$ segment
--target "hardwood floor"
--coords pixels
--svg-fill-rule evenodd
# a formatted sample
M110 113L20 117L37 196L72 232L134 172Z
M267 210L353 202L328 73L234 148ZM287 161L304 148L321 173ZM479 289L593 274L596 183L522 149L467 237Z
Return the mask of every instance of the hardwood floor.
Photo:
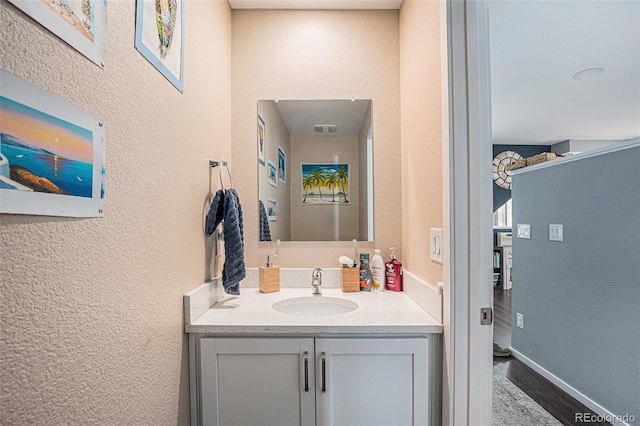
M576 413L588 413L595 414L591 410L557 387L552 383L519 360L512 356L510 357L494 357L493 364L493 374L504 376L512 382L565 426L587 424L576 420ZM511 347L511 290L494 290L494 341L502 346ZM607 423L588 422L588 424L602 426L611 424Z

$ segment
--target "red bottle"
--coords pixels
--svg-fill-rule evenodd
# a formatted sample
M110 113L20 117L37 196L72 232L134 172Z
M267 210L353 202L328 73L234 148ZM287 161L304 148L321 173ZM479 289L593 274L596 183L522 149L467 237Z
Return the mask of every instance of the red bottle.
M402 281L402 265L396 258L393 246L390 250L392 250L391 259L385 263L385 272L386 280L385 286L387 291L394 291L398 292L403 290Z

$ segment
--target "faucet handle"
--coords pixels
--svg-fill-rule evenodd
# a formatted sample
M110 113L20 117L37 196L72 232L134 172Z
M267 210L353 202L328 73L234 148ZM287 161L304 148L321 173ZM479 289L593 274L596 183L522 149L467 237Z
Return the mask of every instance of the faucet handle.
M320 295L321 293L320 287L322 284L322 270L319 268L315 268L312 273L312 281L311 285L313 286L313 290L312 294L315 295Z
M312 273L313 280L314 279L321 279L322 275L322 269L320 268L315 268Z

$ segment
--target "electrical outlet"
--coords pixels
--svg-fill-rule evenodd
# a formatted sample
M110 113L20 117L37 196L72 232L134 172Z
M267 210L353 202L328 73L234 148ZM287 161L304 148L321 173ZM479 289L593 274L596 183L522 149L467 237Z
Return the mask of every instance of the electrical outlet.
M550 224L549 227L549 240L551 241L555 241L562 242L563 240L563 225L561 224Z
M524 319L523 314L517 313L517 327L523 329L524 327Z
M517 224L517 238L524 239L530 239L531 237L531 225L529 224Z

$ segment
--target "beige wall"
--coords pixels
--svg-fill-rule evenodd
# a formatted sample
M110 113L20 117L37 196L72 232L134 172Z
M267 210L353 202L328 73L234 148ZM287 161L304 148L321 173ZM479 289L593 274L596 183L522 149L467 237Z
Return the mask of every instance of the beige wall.
M260 99L349 99L373 99L373 117L375 138L374 155L383 167L377 167L375 179L375 234L377 247L400 246L401 234L400 117L399 87L398 11L233 10L232 60L232 154L234 165L234 178L242 200L257 200L256 132L255 115L256 102ZM350 243L301 243L284 243L277 263L281 266L314 267L336 267L338 255L351 254ZM258 220L245 220L245 255L248 268L258 266L273 249L273 243L258 243ZM248 201L242 203L247 218L257 218L257 202ZM359 244L372 251L372 243Z
M439 2L404 0L400 12L400 57L402 160L402 232L403 262L405 268L432 284L442 280L442 265L430 260L429 235L430 228L442 228L442 157L441 140L442 118L440 62L440 29Z
M107 176L105 218L80 219L19 215L0 215L0 322L1 326L0 379L2 386L0 425L189 425L188 348L183 328L182 295L203 282L208 275L203 227L203 207L209 188L208 157L230 160L231 120L230 101L231 14L227 1L204 2L190 1L186 3L185 94L176 90L134 47L135 1L109 1L106 69L101 69L3 0L0 4L0 56L3 68L105 119ZM216 172L213 189L218 189Z
M292 136L291 175L291 236L296 241L320 241L331 239L338 241L350 241L358 238L359 202L359 164L358 141L356 136ZM349 186L348 196L349 204L340 203L333 205L313 205L301 203L301 190L302 186L301 163L349 163ZM314 187L309 190L317 193L318 189ZM331 194L328 188L323 194ZM334 193L339 192L339 186Z
M268 206L268 197L277 198L277 212L278 220L268 222L272 240L280 239L284 241L289 240L291 236L290 215L290 180L291 160L290 135L274 102L270 101L260 101L258 110L261 117L265 122L265 138L266 142L265 159L265 164L258 167L259 191L260 198L263 202L266 210ZM279 159L278 152L279 145L283 148L286 156L286 180L284 184L277 178L277 187L272 186L268 181L268 160L272 161L278 170ZM245 223L256 220L253 216L248 216L244 211L250 200L243 197L242 202ZM253 152L258 152L256 147Z

